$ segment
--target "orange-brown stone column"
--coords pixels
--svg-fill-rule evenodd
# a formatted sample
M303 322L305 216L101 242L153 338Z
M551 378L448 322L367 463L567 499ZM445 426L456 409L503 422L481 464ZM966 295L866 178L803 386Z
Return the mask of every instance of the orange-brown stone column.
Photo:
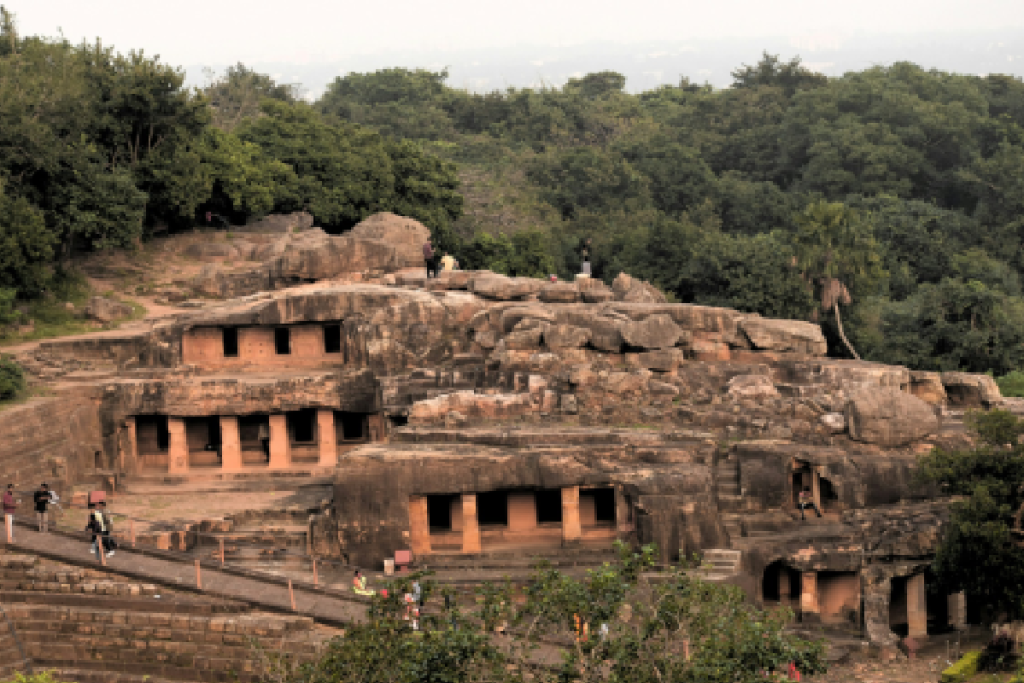
M782 566L779 571L778 580L778 595L779 593L780 604L785 605L789 604L791 597L791 582L790 573L788 569Z
M334 410L317 410L318 429L317 433L319 452L319 466L332 467L337 464L337 441Z
M269 446L270 452L270 460L269 465L270 469L282 469L290 466L290 442L287 427L287 419L285 414L269 415L270 442Z
M462 500L462 535L463 539L462 548L462 553L480 553L482 549L480 533L477 512L477 498L476 494L463 494L461 498Z
M242 462L238 418L235 416L220 416L222 468L226 471L239 471L242 467Z
M815 572L803 572L801 575L801 588L800 607L802 613L819 614L819 609L817 587L817 577Z
M966 601L964 592L947 595L947 602L948 624L953 627L959 629L963 628L966 624Z
M136 421L134 417L127 417L124 422L126 443L124 449L121 454L121 459L120 466L123 471L129 469L134 470L141 466L138 460L137 436Z
M168 417L168 427L169 445L168 452L168 473L173 474L187 473L189 468L189 454L186 433L185 422L183 418Z
M410 539L410 547L415 557L431 553L430 533L427 498L423 496L411 496L409 503Z
M924 574L918 574L907 579L907 609L908 635L915 638L922 638L927 636L927 615Z
M562 532L563 542L574 542L580 540L582 536L582 529L580 515L579 492L579 487L566 487L561 489L562 511Z

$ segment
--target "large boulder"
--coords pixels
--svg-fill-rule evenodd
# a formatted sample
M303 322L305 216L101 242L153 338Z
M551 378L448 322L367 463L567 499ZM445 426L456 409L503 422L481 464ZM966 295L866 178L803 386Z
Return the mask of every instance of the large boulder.
M626 343L631 346L646 349L665 349L674 347L682 335L682 331L674 322L670 316L662 314L655 314L640 321L626 323L621 326L621 334Z
M666 303L667 299L658 289L646 282L621 272L613 281L612 288L617 301L636 303Z
M97 296L92 298L86 306L84 310L86 317L104 323L108 323L115 320L128 317L132 315L133 311L132 307L123 303L102 297Z
M939 429L939 422L931 406L915 396L891 387L861 388L851 395L845 410L846 423L851 437L855 440L887 447L903 446L933 434Z
M947 396L942 380L941 373L926 371L909 371L911 393L933 406L940 406L946 404Z
M539 299L544 302L551 303L574 303L579 300L580 294L578 289L574 283L563 283L559 282L546 285L540 290Z
M468 286L469 290L482 297L490 299L503 301L520 300L538 292L546 283L542 280L518 277L514 278L492 273L481 273L472 278Z
M819 325L800 321L769 319L751 316L740 321L739 326L755 349L775 351L790 351L815 356L823 356L827 351L827 345Z
M989 407L1002 403L1002 397L1000 389L991 376L979 374L956 372L943 372L940 377L951 406L958 407Z
M240 252L230 244L223 242L203 242L190 245L184 250L184 255L190 258L203 261L232 260L240 258Z
M394 249L395 257L395 268L424 266L422 249L424 244L430 237L430 230L418 221L387 212L382 212L371 216L354 226L347 236L352 238L380 241Z
M396 249L383 241L355 238L350 236L332 237L319 230L312 230L301 234L301 239L292 240L285 247L282 254L269 265L273 281L285 283L307 282L333 278L341 274L391 270L396 268Z

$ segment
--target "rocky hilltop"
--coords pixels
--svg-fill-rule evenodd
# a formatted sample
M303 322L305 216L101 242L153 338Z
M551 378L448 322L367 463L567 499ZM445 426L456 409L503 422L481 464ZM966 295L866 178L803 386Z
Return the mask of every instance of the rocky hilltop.
M209 298L136 329L47 341L21 352L20 360L55 396L0 414L5 474L28 487L41 475L69 486L82 482L243 474L249 477L299 471L331 476L334 497L309 520L308 552L374 567L403 549L428 566L501 567L504 558L536 555L601 559L615 540L658 544L664 563L703 553L707 578L740 584L757 603L792 605L805 620L861 631L880 645L964 620L964 596L936 597L926 590L926 573L946 518L946 501L911 484L917 455L935 446L963 444L962 411L1004 404L989 376L911 371L903 367L828 358L820 327L806 322L768 319L723 308L667 303L657 288L622 273L611 285L586 278L561 283L458 270L428 280L417 262L425 228L405 219L385 215L368 220L347 236L330 237L315 229L267 233L259 266L231 273L212 265L194 285ZM61 424L59 444L30 425ZM796 505L802 493L813 505L804 522Z

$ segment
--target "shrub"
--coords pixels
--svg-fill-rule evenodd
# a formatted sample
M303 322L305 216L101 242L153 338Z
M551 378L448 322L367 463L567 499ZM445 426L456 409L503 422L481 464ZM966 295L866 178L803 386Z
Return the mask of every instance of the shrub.
M1024 372L1018 370L1014 370L1007 374L995 379L1004 397L1024 398Z
M940 679L940 683L962 683L978 673L981 651L973 651L967 653L958 661L943 672Z
M25 379L23 369L11 356L4 355L0 357L0 400L9 400L15 398L25 390Z

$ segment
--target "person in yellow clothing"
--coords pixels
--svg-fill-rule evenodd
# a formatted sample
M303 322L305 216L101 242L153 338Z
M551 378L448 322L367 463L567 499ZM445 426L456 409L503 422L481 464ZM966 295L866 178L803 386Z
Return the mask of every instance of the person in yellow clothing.
M362 576L360 570L355 570L354 578L352 582L353 590L357 595L370 596L375 595L375 591L367 588L367 582L366 578Z
M442 258L440 262L441 266L441 270L446 271L450 271L458 269L458 263L455 258L446 252Z

